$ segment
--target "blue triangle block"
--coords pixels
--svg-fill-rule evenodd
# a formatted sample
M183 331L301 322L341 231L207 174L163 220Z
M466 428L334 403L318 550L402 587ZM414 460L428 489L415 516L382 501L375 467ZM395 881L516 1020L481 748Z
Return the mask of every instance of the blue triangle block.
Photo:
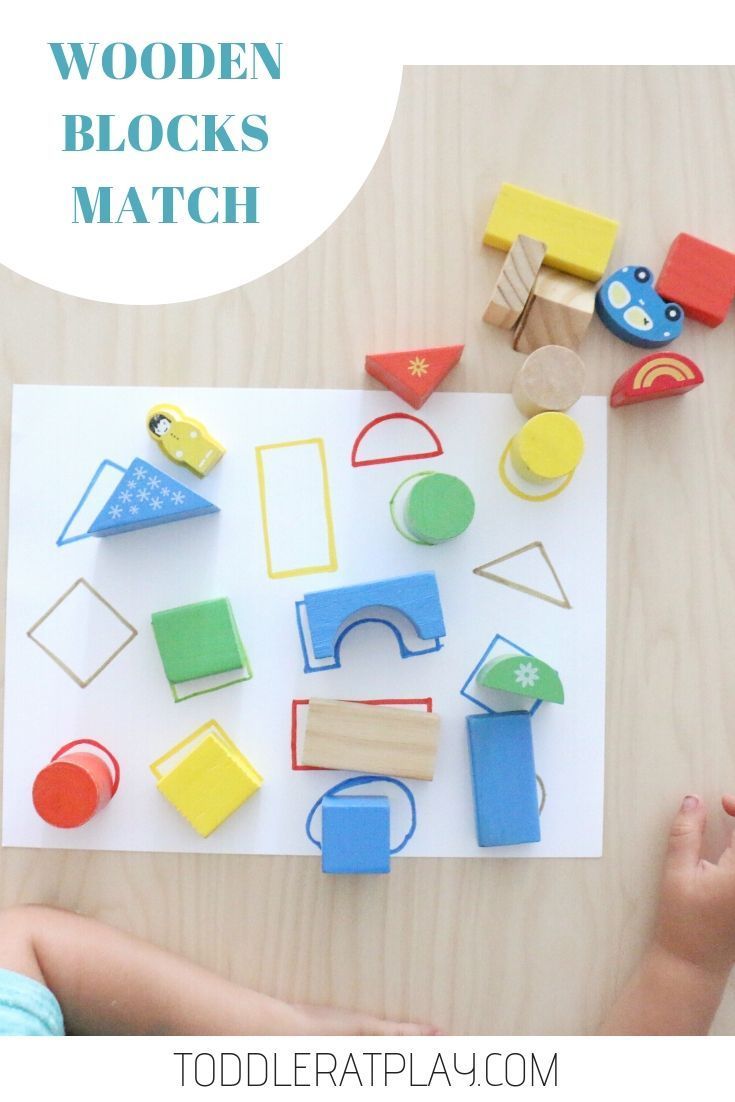
M103 537L218 512L219 508L178 481L140 458L135 458L124 473L118 485L89 529L89 535Z

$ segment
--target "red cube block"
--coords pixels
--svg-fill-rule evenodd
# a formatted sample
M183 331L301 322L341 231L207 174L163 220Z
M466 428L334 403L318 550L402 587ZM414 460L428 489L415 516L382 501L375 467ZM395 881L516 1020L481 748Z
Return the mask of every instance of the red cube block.
M674 238L656 284L656 290L665 300L680 303L687 316L711 327L719 326L725 318L735 295L735 254L708 243L688 234L683 233Z

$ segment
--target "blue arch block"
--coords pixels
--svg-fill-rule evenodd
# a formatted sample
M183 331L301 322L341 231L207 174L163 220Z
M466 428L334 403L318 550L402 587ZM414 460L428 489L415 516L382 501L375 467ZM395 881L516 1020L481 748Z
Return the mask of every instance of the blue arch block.
M334 656L342 624L351 616L370 608L390 608L402 613L410 620L421 639L436 639L446 634L436 576L433 572L425 572L391 579L360 584L305 594L304 603L313 653L318 660Z

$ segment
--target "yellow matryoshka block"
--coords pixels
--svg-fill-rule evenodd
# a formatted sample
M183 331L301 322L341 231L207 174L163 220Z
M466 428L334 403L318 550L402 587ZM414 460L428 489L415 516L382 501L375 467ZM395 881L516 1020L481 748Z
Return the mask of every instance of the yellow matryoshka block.
M172 461L185 466L200 477L204 477L219 461L225 453L224 447L212 437L202 423L186 415L178 406L166 402L152 407L146 417L149 435Z
M618 229L616 221L513 185L505 183L501 188L488 220L484 235L484 244L508 251L519 235L528 236L547 245L543 264L594 283L601 278L608 264Z
M191 824L203 838L210 834L262 786L263 778L215 721L210 721L151 765L160 792ZM177 755L181 755L169 771L162 775L159 766ZM186 746L198 738L202 738L187 754L181 754Z

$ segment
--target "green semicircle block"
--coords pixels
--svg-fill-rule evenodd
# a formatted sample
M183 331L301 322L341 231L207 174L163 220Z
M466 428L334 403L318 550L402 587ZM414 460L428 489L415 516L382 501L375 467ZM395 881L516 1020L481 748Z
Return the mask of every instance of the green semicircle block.
M557 672L541 660L533 656L515 654L494 659L483 667L477 677L477 683L484 687L561 704L564 702L564 691L562 683Z

